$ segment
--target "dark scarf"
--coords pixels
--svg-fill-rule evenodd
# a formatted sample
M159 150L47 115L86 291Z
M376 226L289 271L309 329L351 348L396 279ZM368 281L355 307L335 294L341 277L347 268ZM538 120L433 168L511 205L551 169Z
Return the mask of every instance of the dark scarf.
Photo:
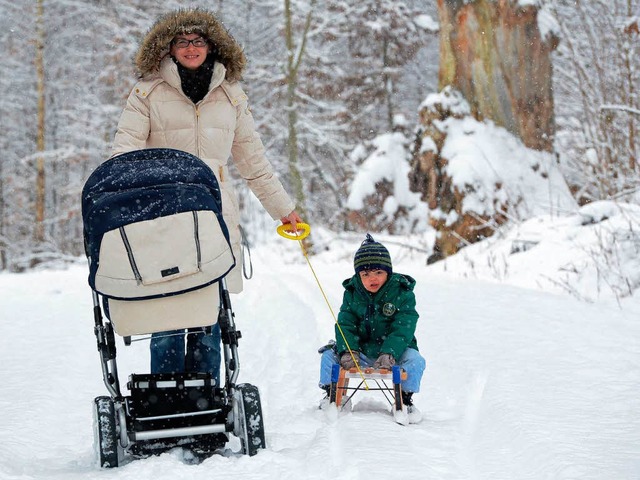
M191 99L194 105L203 99L208 92L212 76L215 60L215 56L210 53L202 65L197 70L191 70L184 67L173 58L177 65L179 74L181 79L181 84L184 94Z

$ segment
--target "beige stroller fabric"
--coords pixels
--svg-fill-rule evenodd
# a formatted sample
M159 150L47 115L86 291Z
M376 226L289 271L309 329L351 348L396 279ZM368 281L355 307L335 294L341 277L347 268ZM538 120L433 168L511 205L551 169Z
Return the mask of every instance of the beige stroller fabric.
M110 319L117 334L121 336L127 336L138 335L163 331L212 325L217 322L219 303L219 286L217 282L206 287L179 295L145 300L128 301L109 299L108 303Z
M215 213L208 210L182 213L135 223L108 232L104 235L100 250L101 261L96 276L96 287L99 291L121 299L131 298L136 300L120 300L112 298L108 300L109 315L117 335L128 336L216 324L219 305L219 287L217 282L207 286L200 287L227 273L235 262L230 247L223 234ZM192 288L198 288L187 292L156 298L143 298L183 291Z
M233 265L234 259L229 245L221 230L219 222L213 211L194 211L133 223L105 233L100 248L100 260L95 283L97 291L107 296L122 299L142 299L185 291L205 285L227 273Z

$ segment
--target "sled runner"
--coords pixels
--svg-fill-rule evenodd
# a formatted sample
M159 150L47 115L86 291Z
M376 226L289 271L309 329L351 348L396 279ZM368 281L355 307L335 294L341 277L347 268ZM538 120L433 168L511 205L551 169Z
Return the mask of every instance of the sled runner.
M329 395L329 402L341 409L350 402L354 395L361 391L380 391L392 407L394 418L398 418L403 407L401 382L407 379L407 373L398 366L393 366L391 370L383 369L364 368L360 371L355 367L348 370L344 369L338 364L333 365Z
M181 151L166 149L149 149L119 155L100 165L86 181L82 194L85 250L89 261L89 282L93 295L94 327L105 385L110 395L97 397L94 402L94 439L100 467L118 467L126 456L142 457L182 445L197 454L208 455L225 446L231 433L240 439L242 454L253 455L266 446L259 390L251 384L238 384L239 368L238 344L241 334L236 328L225 276L235 265L222 212L218 182L210 168L196 157ZM196 329L207 331L217 321L221 329L224 378L218 386L210 373L195 372L168 374L131 374L126 384L127 394L122 391L116 363L116 334L122 336L127 346L133 336L169 330Z

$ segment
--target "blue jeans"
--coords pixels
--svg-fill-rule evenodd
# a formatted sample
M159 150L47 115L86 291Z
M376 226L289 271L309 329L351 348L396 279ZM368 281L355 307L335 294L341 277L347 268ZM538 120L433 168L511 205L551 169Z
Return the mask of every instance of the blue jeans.
M214 379L217 387L220 383L221 341L220 325L216 323L211 329L211 333L207 334L201 329L189 329L186 334L186 352L185 348L185 330L179 330L154 333L150 343L151 373L168 373L199 372L210 373Z
M407 348L398 360L396 364L407 372L407 380L401 382L403 392L419 392L421 380L426 364L425 360L416 349ZM331 384L331 372L334 364L339 364L339 359L336 353L331 349L322 352L320 371L320 377L319 386L322 387ZM360 367L363 368L372 366L376 359L372 359L360 353L359 357Z

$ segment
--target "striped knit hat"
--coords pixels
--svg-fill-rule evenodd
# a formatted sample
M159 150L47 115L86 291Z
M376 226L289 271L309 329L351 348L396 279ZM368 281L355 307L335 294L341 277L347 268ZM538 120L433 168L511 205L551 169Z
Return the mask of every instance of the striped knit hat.
M392 272L392 265L390 255L387 249L380 243L376 242L370 234L368 233L354 257L354 264L355 272L358 273L361 271L366 270L380 269L386 271L390 276Z

